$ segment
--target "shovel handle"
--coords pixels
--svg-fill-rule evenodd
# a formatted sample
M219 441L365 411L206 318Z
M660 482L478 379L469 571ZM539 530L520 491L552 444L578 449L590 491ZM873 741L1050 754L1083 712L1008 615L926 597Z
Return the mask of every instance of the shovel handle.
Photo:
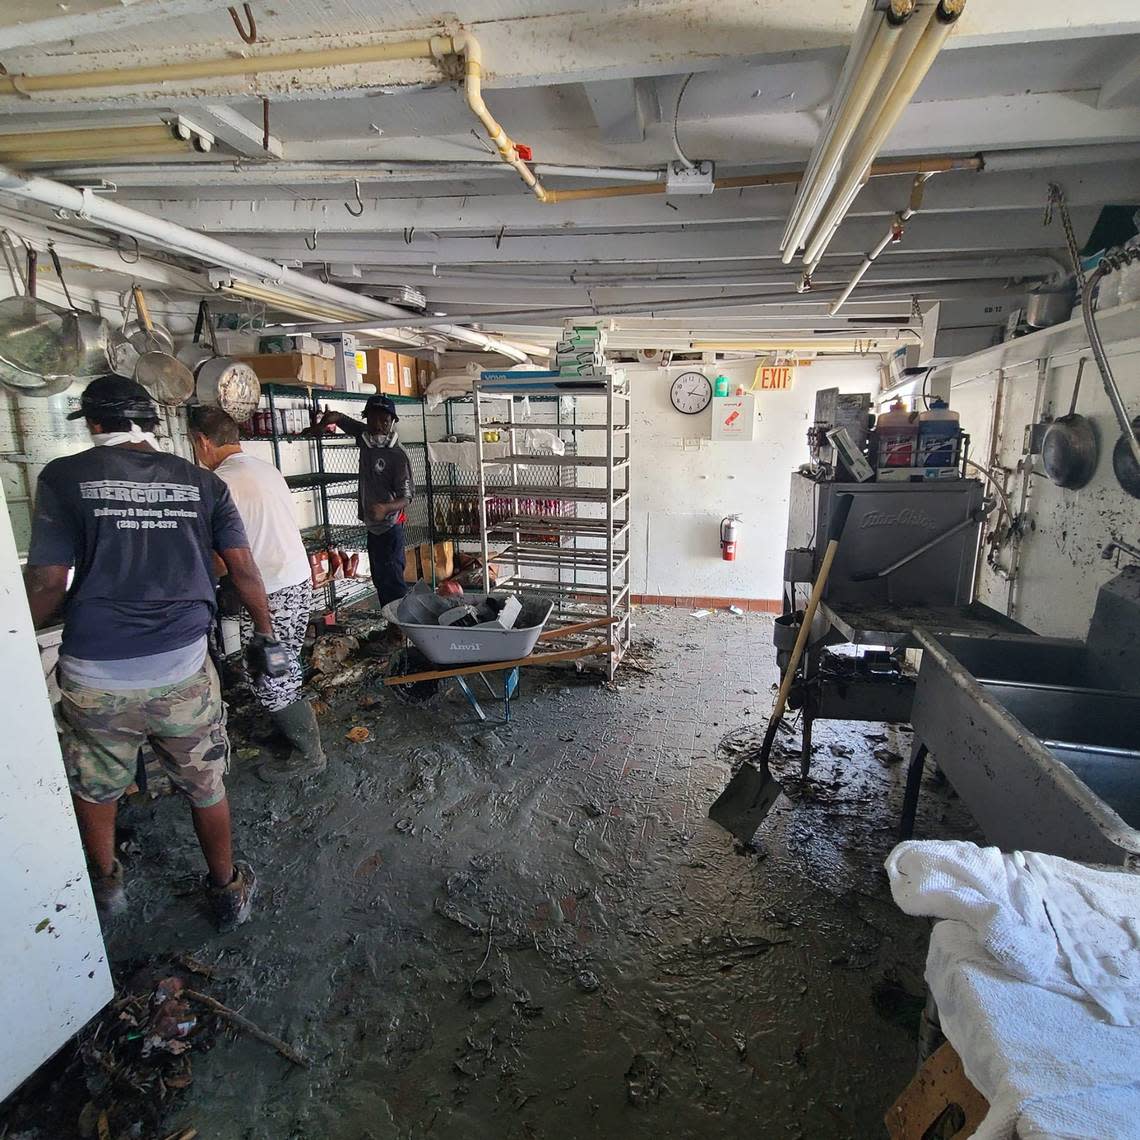
M840 540L851 510L853 499L852 495L842 495L837 497L828 532L828 542L823 559L809 598L791 655L783 676L773 712L770 718L761 753L763 761L767 762L777 726L782 718L793 681L808 638L814 617L839 547Z

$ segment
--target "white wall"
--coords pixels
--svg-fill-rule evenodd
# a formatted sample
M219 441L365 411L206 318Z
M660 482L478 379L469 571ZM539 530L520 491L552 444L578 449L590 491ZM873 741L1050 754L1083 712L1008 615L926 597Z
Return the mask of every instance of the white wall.
M1094 479L1081 490L1064 490L1043 475L1039 457L1034 459L1026 507L1027 525L1016 582L1012 586L986 565L977 584L979 599L1044 635L1085 637L1099 587L1117 573L1115 562L1102 560L1099 552L1114 534L1135 545L1140 542L1140 501L1123 492L1112 471L1112 449L1121 434L1091 357L1083 373L1077 411L1092 419L1100 441L1100 455ZM1014 512L1020 509L1021 476L1016 470L1023 458L1026 430L1032 422L1038 379L1038 364L1034 360L1004 371L997 460L1010 473ZM972 439L972 457L983 462L987 457L999 384L992 354L979 354L979 368L972 370L969 359L955 364L950 397ZM1129 414L1140 415L1140 304L1117 312L1124 320L1110 321L1119 334L1106 347ZM1077 347L1047 358L1047 373L1042 393L1042 413L1058 416L1068 413L1079 356L1091 354L1082 330ZM1008 566L1011 554L1007 546L1001 561Z
M790 391L757 391L758 421L753 442L711 442L711 409L690 417L673 409L668 392L675 377L693 366L628 369L633 396L632 586L635 594L779 599L787 525L788 493L791 472L808 459L806 433L812 419L816 391L831 387L874 395L878 391L879 359L829 360L798 368ZM725 562L720 557L719 526L723 516L740 513L742 531L736 562ZM698 367L711 381L720 373L728 377L732 393L737 384L752 385L755 361Z
M70 799L53 718L20 574L12 531L5 517L0 519L0 625L4 640L0 660L0 690L4 692L5 744L0 756L4 792L0 802L0 1008L4 1014L4 1032L0 1036L0 1100L13 1090L111 998L113 989Z

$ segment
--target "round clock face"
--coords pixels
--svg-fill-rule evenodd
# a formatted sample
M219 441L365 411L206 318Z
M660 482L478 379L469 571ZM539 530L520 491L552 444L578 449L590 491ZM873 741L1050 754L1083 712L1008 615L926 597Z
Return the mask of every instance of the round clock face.
M672 404L681 413L691 415L701 412L710 404L712 396L712 385L709 379L702 373L692 371L679 374L672 383L670 394Z

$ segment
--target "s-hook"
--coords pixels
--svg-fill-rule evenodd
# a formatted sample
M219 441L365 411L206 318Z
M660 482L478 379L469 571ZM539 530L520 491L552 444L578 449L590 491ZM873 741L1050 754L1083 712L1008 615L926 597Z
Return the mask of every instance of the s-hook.
M304 242L307 249L314 252L317 248L317 239L318 231L314 228L311 238L308 237L304 238Z
M345 209L354 217L360 217L364 211L364 204L361 195L359 179L353 179L353 185L356 202L356 209L346 201L344 204Z

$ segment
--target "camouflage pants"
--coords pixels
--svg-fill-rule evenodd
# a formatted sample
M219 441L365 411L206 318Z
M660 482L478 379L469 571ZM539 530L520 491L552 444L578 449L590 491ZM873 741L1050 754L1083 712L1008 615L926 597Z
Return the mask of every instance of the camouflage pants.
M64 670L60 670L62 749L71 789L76 797L94 803L114 802L134 782L139 748L148 741L174 786L196 807L211 807L225 798L224 778L229 766L230 747L225 725L226 715L218 675L208 656L201 669L180 683L155 688L109 691L84 687L69 680Z
M263 675L255 678L245 669L245 677L258 703L269 713L279 711L301 699L303 676L300 657L313 606L312 589L309 580L269 593L267 597L270 620L274 635L290 653L290 671L282 677L270 678ZM254 634L253 620L244 606L239 616L239 633L244 667L244 652Z

